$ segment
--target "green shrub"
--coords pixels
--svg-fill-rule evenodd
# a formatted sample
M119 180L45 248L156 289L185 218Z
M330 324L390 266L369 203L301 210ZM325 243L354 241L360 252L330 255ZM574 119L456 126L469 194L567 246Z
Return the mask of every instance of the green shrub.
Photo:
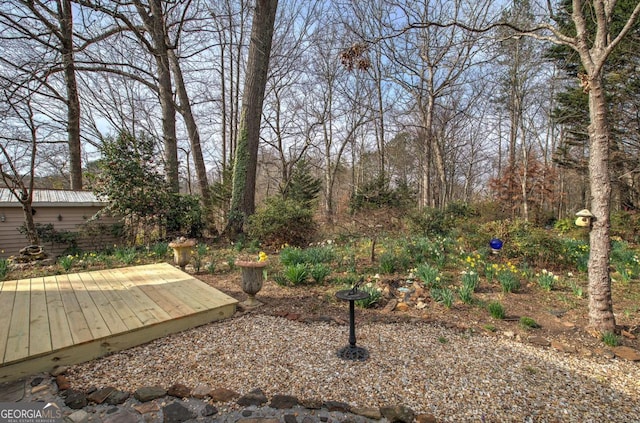
M620 345L620 340L618 336L615 333L611 332L606 332L602 334L601 339L603 343L608 346L613 347Z
M150 249L154 256L161 258L165 258L169 252L171 250L170 249L167 242L158 242L153 244L150 248Z
M69 272L72 268L75 257L71 255L64 255L58 258L58 264L62 267L64 271Z
M464 285L463 286L459 288L458 293L459 296L461 301L466 304L470 304L473 303L473 295L474 291L470 286Z
M261 241L264 245L278 247L285 245L301 246L308 245L316 234L317 226L313 220L313 210L301 203L293 200L285 200L280 197L271 197L249 218L248 227L248 232L250 236Z
M439 269L436 268L428 264L425 263L418 266L416 270L416 273L419 279L423 282L426 287L430 288L435 287L439 287L440 283Z
M356 305L362 308L370 308L379 302L382 297L382 293L380 289L375 286L371 283L367 283L358 289L370 295L366 299L354 301Z
M289 282L294 286L298 285L303 284L307 281L308 275L308 270L306 265L302 263L287 266L284 270L284 275Z
M521 325L525 328L531 328L531 329L535 328L539 328L540 326L535 320L529 317L522 316L519 321Z
M7 259L2 258L1 260L0 258L0 280L4 280L7 276L8 275L10 270L9 265L9 263Z
M326 278L331 274L331 269L328 265L321 263L313 265L309 268L309 273L311 277L315 283L319 284L323 283Z
M504 319L505 315L505 311L504 308L500 302L495 301L488 304L488 310L491 316L496 319Z
M397 267L397 263L396 258L394 254L389 252L384 252L380 257L380 265L379 263L380 272L384 274L391 274L395 273Z
M137 254L136 247L129 247L127 248L119 248L115 250L114 255L117 260L127 265L131 264L135 261Z
M280 261L284 266L295 265L301 263L305 263L306 259L304 252L301 248L297 247L286 246L281 250L279 255Z
M479 276L477 272L470 270L472 271L464 271L462 274L462 285L472 293L476 290L479 284Z
M540 274L537 275L537 279L539 286L543 289L550 292L553 288L556 282L559 278L551 272L550 272L545 269L543 269Z
M502 271L498 273L497 278L502 288L502 292L506 293L517 292L520 287L520 282L518 276L510 270L505 270L507 271Z
M310 247L302 251L305 262L311 264L330 263L336 260L336 254L334 248L330 246L318 246L314 247Z

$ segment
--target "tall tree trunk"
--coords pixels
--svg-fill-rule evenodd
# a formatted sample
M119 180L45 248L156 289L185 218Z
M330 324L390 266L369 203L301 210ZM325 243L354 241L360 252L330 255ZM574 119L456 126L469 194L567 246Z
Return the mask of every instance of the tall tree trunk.
M62 48L61 46L62 62L64 70L64 77L67 94L67 127L69 155L70 186L72 190L81 190L83 185L82 180L81 142L80 137L80 105L75 70L75 65L73 47L73 22L71 0L62 0L62 10L59 11Z
M198 185L201 195L201 202L205 209L210 209L210 205L209 186L205 164L203 156L198 128L193 115L185 85L183 75L179 64L178 59L173 51L169 50L168 52L176 89L180 102L180 106L179 110L184 119L190 141L191 147Z
M611 184L609 172L609 129L607 119L607 107L600 74L599 73L589 79L589 110L590 114L589 139L589 165L591 200L591 211L595 217L593 223L590 234L590 253L588 265L589 283L589 325L594 329L602 333L615 331L615 318L613 313L609 267L610 253L610 226Z
M256 0L256 6L253 19L245 84L243 96L240 127L234 163L232 199L228 225L225 231L232 238L242 232L245 221L255 210L255 193L258 151L262 110L266 85L275 18L278 0Z
M172 192L179 193L179 183L178 154L176 130L176 111L173 99L173 91L170 68L167 38L164 17L161 0L150 0L149 5L151 14L148 14L141 3L134 2L153 40L153 53L157 67L159 101L161 106L166 179Z

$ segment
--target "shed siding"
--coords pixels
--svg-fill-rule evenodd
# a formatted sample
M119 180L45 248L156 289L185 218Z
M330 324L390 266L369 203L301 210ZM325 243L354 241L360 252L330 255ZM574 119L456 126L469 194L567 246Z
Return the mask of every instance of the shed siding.
M36 211L34 218L35 223L46 224L52 223L56 231L78 231L83 224L97 213L102 207L91 206L73 207L45 207L41 205L33 207ZM25 236L17 230L24 222L24 216L21 207L0 207L0 257L5 258L18 253L21 248L25 247L28 243ZM109 233L99 237L82 237L78 239L78 245L81 249L90 251L112 245L117 241ZM63 253L69 245L42 243L46 253L51 257L55 257ZM105 216L100 218L99 223L110 225L117 222L117 219ZM4 215L4 221L1 220Z

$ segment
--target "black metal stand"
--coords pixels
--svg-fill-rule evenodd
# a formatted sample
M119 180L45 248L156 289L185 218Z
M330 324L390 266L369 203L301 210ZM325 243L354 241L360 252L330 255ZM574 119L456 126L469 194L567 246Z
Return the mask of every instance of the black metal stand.
M336 298L349 301L350 330L349 331L349 345L344 347L337 352L338 357L348 360L357 361L365 361L369 356L368 351L364 348L356 346L355 321L355 301L368 298L370 296L366 292L358 291L355 289L343 290L336 293Z

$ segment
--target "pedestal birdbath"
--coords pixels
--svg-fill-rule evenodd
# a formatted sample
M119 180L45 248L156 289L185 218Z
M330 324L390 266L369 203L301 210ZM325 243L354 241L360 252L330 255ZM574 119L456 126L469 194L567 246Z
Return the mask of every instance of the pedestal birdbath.
M337 352L338 357L348 360L357 361L365 361L369 356L368 351L364 348L356 346L355 321L355 301L362 300L368 298L369 294L362 291L358 291L358 283L351 289L343 290L336 292L336 297L341 300L349 301L350 324L349 337L349 345L342 348Z
M196 243L194 239L188 239L181 237L170 243L169 242L169 247L173 249L174 255L174 262L184 271L186 266L189 262L191 257L192 250Z

